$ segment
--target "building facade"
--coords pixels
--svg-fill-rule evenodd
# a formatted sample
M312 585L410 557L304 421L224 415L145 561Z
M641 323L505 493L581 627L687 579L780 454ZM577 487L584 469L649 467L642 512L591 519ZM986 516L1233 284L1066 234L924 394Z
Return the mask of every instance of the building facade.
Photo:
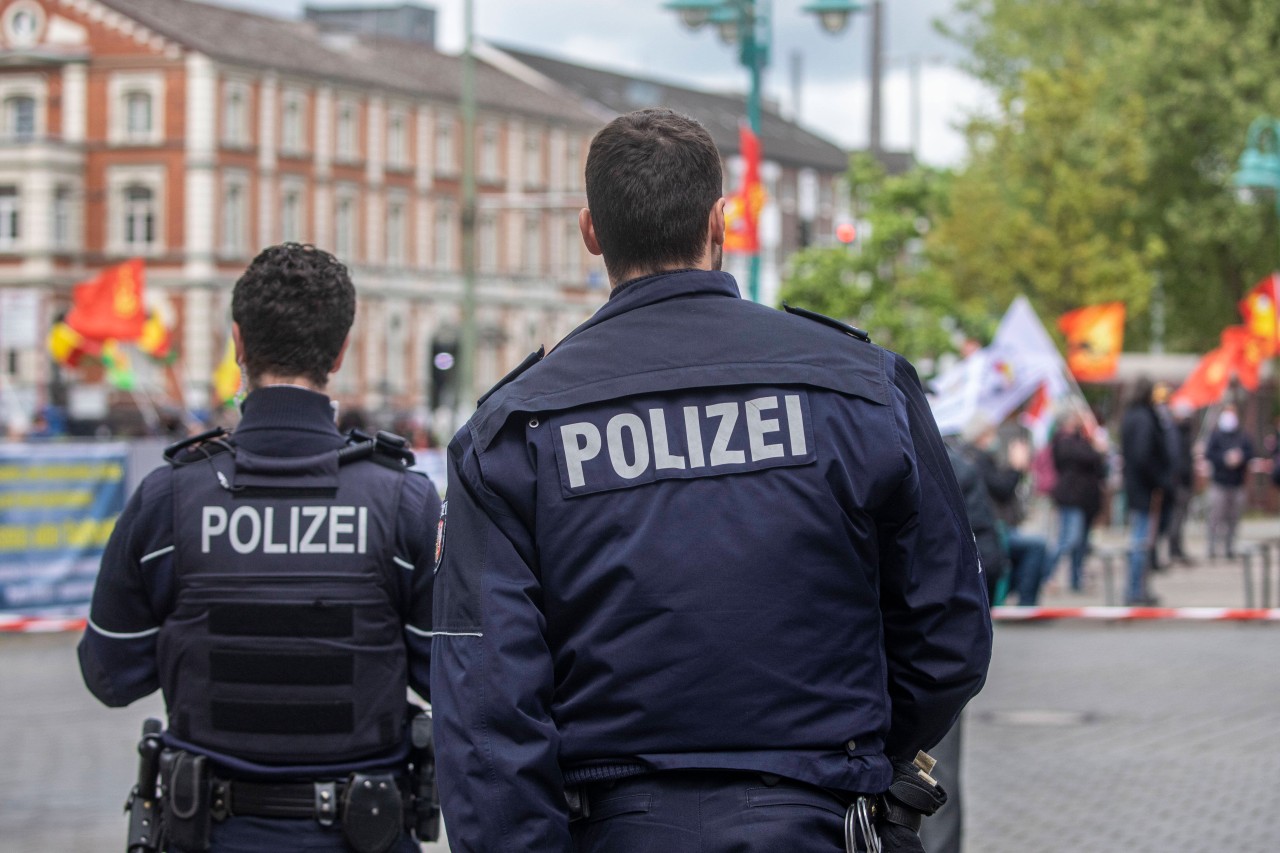
M232 284L261 247L284 241L310 242L332 251L350 267L361 299L351 347L329 390L342 403L380 414L411 413L447 435L460 404L450 389L449 359L459 340L463 289L461 60L422 43L342 29L340 15L288 20L190 0L0 0L0 307L0 419L14 420L52 402L89 416L116 395L92 376L59 370L44 351L44 332L69 305L72 286L129 257L145 258L147 302L175 332L181 358L169 371L137 356L138 391L130 396L140 411L165 398L194 412L210 409L212 372L226 350ZM478 197L474 230L478 344L475 386L485 389L540 344L552 345L603 302L608 288L602 264L582 248L576 213L584 205L583 166L591 134L616 113L646 105L644 92L704 121L727 157L727 185L736 183L736 122L742 100L610 74L528 54L482 50L475 74L476 117L472 151ZM771 201L763 221L766 297L770 302L786 255L800 246L826 238L840 212L838 184L847 158L839 149L766 111L764 176ZM626 80L630 98L607 98L579 80Z

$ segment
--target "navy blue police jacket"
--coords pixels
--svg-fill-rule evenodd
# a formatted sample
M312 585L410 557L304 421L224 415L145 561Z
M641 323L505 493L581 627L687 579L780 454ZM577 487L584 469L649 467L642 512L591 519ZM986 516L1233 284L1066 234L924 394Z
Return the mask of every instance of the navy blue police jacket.
M333 718L310 721L328 734L283 738L261 732L288 729L302 712L287 702L223 703L213 712L226 718L226 730L212 737L207 719L190 723L196 734L183 738L183 723L209 685L196 683L203 678L220 678L247 700L274 690L261 662L264 648L275 644L300 667L327 670L290 673L284 695L319 691L330 709L341 706L342 670L368 668L371 653L384 659L372 664L380 681L406 683L425 699L429 697L432 574L440 499L428 477L412 471L386 478L400 483L398 495L364 508L336 507L344 516L329 514L319 499L293 512L293 534L284 508L273 525L267 509L248 507L234 525L217 523L226 508L192 506L193 496L174 487L184 474L217 476L207 460L235 475L229 451L179 470L165 465L149 474L130 498L106 546L91 605L89 623L78 649L83 678L90 691L108 706L121 707L163 688L170 713L169 744L212 756L221 774L239 778L323 777L403 765L409 748L402 732L340 734ZM296 386L269 386L253 391L244 402L242 420L232 436L237 454L246 453L262 468L308 457L329 458L348 443L336 427L328 396ZM361 625L340 599L356 587L378 590L372 612L388 611L389 626L380 627L379 646L370 650L335 635L312 644L327 647L328 657L289 634L290 607L280 609L277 635L259 641L239 624L205 629L217 619L232 624L254 616L248 610L280 604L274 597L306 588L338 603L327 612ZM210 555L199 559L197 547L186 560L211 564L206 571L225 572L219 561L234 556L240 576L213 585L208 575L191 576L192 566L178 567L185 544L202 542ZM261 586L260 564L301 566L311 578L287 593L278 586ZM373 573L366 583L343 586L341 577L328 577L347 555ZM397 697L383 696L383 706L396 702L395 713L380 716L401 723L406 697L402 686ZM202 607L198 597L209 593L192 585L221 590L225 602ZM252 707L283 717L265 721L235 719ZM222 541L235 537L237 555Z
M440 790L451 844L456 851L570 851L565 786L663 769L728 768L776 774L847 792L883 792L891 779L890 757L909 757L938 741L984 681L991 651L991 625L981 569L959 490L915 372L906 360L831 326L742 300L731 275L697 270L658 274L617 287L607 304L538 362L529 361L490 394L449 446L443 553L436 575L432 689Z

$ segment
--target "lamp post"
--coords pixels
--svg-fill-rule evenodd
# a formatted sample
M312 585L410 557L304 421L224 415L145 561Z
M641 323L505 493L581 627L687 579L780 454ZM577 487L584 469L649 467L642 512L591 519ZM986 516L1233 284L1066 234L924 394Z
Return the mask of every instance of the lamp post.
M761 93L763 73L769 62L771 35L771 0L670 0L663 7L677 13L688 28L696 30L708 24L715 26L724 43L738 48L740 63L749 71L750 79L747 101L748 124L758 138L761 134ZM834 34L844 30L850 15L864 9L863 5L843 0L814 0L803 10L817 15L823 28ZM752 301L759 301L760 257L758 251L749 256L748 294Z
M473 1L464 0L464 49L461 62L460 101L462 124L463 154L462 175L461 246L463 279L458 367L457 422L451 426L457 429L469 414L476 398L475 385L477 342L476 315L476 263L475 240L476 213L475 136L476 110Z
M1280 217L1280 121L1270 116L1261 116L1253 120L1248 130L1247 145L1240 158L1238 169L1231 178L1243 201L1251 201L1254 193L1260 189L1271 193Z

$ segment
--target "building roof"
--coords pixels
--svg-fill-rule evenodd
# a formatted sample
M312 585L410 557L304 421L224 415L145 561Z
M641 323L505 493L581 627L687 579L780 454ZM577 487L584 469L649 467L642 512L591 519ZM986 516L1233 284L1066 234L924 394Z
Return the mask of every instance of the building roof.
M581 97L614 114L650 107L664 106L693 117L705 126L722 152L737 153L739 148L739 125L746 117L745 96L738 94L721 94L697 90L669 82L586 66L508 46L493 46L522 64ZM761 145L767 158L788 166L813 168L829 172L844 172L848 166L848 154L837 145L783 117L766 104L762 109Z
M409 96L434 97L457 102L461 87L461 59L419 44L392 39L377 39L353 34L327 34L313 22L281 18L192 0L98 0L104 5L178 44L223 62L330 80L338 84L394 90ZM599 117L567 95L534 87L478 60L476 64L476 94L478 106L563 120L573 124L599 125Z

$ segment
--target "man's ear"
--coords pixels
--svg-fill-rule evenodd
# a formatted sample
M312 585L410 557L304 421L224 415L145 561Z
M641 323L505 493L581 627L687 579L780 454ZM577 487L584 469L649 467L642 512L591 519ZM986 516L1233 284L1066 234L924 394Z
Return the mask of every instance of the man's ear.
M578 222L583 241L588 251L593 255L600 256L602 252L594 230L594 225L589 208L582 208L579 213Z
M233 322L231 331L234 344L235 357L237 364L243 366L245 362L244 348L241 331L238 323Z
M708 234L713 245L723 246L725 236L725 213L726 199L722 197L713 206L709 215Z
M350 340L350 334L344 339L342 346L329 371L330 374L334 374L341 368Z

